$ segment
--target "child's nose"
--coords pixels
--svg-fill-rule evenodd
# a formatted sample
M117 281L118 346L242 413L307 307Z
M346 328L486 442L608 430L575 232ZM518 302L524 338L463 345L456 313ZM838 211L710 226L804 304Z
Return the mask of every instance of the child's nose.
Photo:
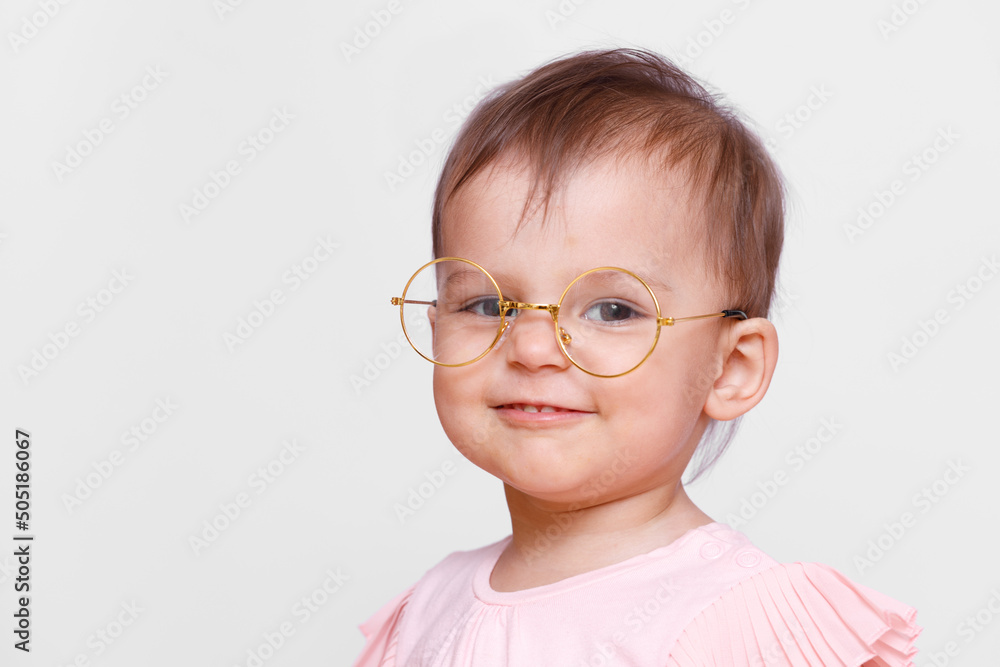
M562 368L568 367L570 363L561 350L556 339L554 321L550 313L543 310L520 310L515 318L509 318L506 322L506 327L497 346L505 350L508 362L518 365L530 370L535 370L547 366Z

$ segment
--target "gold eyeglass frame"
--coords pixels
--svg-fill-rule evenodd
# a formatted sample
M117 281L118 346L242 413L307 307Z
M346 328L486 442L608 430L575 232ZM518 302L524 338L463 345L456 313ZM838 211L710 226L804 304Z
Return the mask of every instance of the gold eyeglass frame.
M401 326L409 344L421 357L437 365L445 367L459 367L472 364L486 356L497 344L508 330L510 323L505 317L508 310L546 310L553 320L555 336L561 352L572 365L591 376L606 378L620 377L635 370L647 360L657 345L662 326L671 326L684 322L715 318L731 318L747 319L747 315L742 310L726 310L709 314L676 318L672 317L662 317L659 303L653 291L645 281L633 272L619 267L600 267L588 270L573 279L565 289L556 304L539 304L505 300L499 286L493 277L485 268L470 260L457 257L441 257L433 260L420 267L407 282L400 297L391 297L391 305L399 306ZM644 357L633 367L621 373L605 375L589 371L576 362L565 347L572 339L569 333L559 327L558 318L559 309L567 293L580 280L593 273L608 270L620 271L636 279L648 292L656 308L656 332L651 345ZM432 265L445 261L458 261L471 265L486 275L499 295L500 320L495 338L484 351L472 360L455 364L439 362L422 353L409 337L404 318L403 307L406 303L433 306L435 302L406 299L406 294L416 276Z

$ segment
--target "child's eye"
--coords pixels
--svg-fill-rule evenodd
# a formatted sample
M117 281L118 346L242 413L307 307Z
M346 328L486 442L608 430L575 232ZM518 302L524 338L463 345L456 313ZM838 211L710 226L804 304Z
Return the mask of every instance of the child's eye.
M495 297L486 296L466 301L458 310L474 314L491 318L500 318L499 300ZM515 311L507 311L510 313Z
M607 323L622 323L640 317L640 313L635 309L625 303L611 300L598 302L590 306L583 314L584 319Z

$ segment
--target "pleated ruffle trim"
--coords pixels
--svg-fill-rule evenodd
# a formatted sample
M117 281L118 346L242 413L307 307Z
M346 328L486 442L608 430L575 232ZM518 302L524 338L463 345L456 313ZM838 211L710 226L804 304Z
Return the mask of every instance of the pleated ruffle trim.
M413 590L412 586L386 604L363 624L359 627L366 640L366 644L362 653L352 667L392 667L396 666L397 643L398 635L396 628Z
M916 610L883 594L851 581L833 568L815 563L778 564L738 584L701 612L684 631L673 648L667 663L668 667L691 667L709 665L764 667L795 666L835 666L858 667L867 663L883 667L903 667L913 664L914 642L922 629L915 623Z

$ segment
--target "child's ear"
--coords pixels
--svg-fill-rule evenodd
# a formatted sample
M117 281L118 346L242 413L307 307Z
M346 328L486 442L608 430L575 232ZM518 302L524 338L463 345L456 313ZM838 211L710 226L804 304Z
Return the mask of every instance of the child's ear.
M722 352L724 356L722 372L713 385L708 395L704 410L709 417L721 421L731 420L745 413L758 404L766 393L776 365L778 350L777 333L772 323L764 318L753 318L746 320L734 322L728 334L724 334Z

